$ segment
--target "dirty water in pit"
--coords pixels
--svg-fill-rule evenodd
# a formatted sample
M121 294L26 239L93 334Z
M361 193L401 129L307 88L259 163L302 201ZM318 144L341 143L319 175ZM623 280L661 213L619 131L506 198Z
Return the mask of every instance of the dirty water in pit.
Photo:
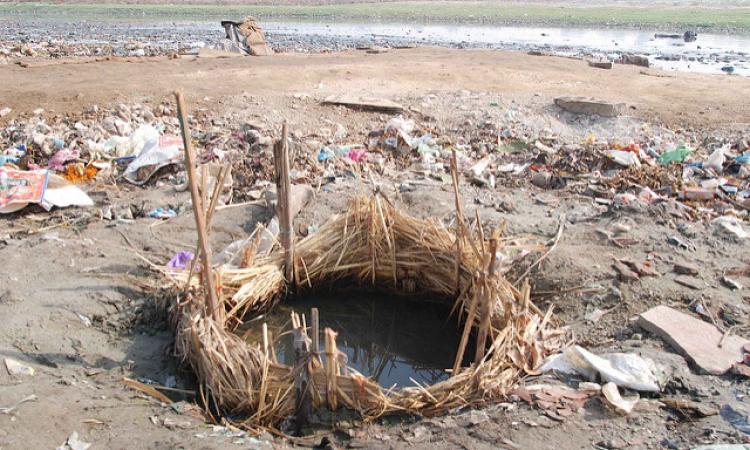
M260 22L266 32L269 44L278 51L312 52L350 49L355 47L376 45L385 46L431 45L463 48L485 48L543 52L564 56L588 56L613 59L624 53L647 54L653 67L670 70L721 74L723 68L731 68L734 75L750 76L750 35L698 34L696 42L685 42L681 39L656 39L655 33L674 33L680 35L685 31L664 29L642 30L607 28L488 26L473 25L358 22L321 22L265 20ZM149 45L168 50L178 50L193 54L201 47L216 45L224 36L223 30L215 19L168 22L151 20L147 17L122 20L79 21L72 29L69 21L38 19L35 15L4 17L0 16L0 41L22 40L32 42L59 40L91 46L113 47L117 55L133 55L141 45Z
M259 320L255 320L250 331L245 335L248 342L260 342L261 323L265 321L272 332L275 343L274 348L279 362L288 365L294 365L294 354L290 315L292 311L305 315L309 328L312 307L318 308L320 320L320 347L324 363L324 330L331 327L337 334L336 344L339 350L346 355L347 365L387 388L414 386L413 379L422 384L433 384L448 378L449 374L446 370L452 367L460 338L455 317L450 315L450 307L444 303L425 298L413 299L381 293L340 293L316 292L307 294L297 299L289 299L280 304ZM473 355L474 349L470 342L465 355Z

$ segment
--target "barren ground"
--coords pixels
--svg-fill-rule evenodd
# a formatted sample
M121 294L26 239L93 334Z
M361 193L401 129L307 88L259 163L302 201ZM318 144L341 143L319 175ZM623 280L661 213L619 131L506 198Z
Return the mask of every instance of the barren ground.
M593 130L630 134L646 130L647 123L708 130L748 130L750 79L656 72L622 65L609 72L590 68L583 61L494 51L468 51L422 48L369 55L359 52L317 55L279 55L267 58L117 60L79 64L56 64L25 68L15 65L0 66L0 106L14 109L4 120L43 107L46 115L80 112L93 104L108 105L123 102L159 103L176 88L186 92L191 111L203 110L224 120L255 122L272 135L285 117L294 135L305 136L334 121L357 135L383 126L384 115L319 105L318 100L341 92L391 98L410 106L409 117L473 123L493 108L490 103L522 106L537 123L568 127L582 136ZM121 385L122 376L147 378L163 384L174 375L179 389L193 390L194 382L171 355L172 334L146 286L159 282L136 252L161 265L177 251L194 248L194 221L189 213L163 223L142 217L130 225L99 221L95 210L108 204L132 204L146 209L189 202L188 196L164 184L142 188L90 184L84 187L97 203L92 218L75 224L82 211L68 208L48 216L30 210L0 219L0 357L11 357L37 368L34 378L12 378L0 366L0 407L6 407L33 393L39 398L9 415L0 415L0 449L55 448L75 429L94 449L229 448L280 448L291 444L278 438L266 444L213 435L201 421L137 394ZM591 198L522 184L515 187L479 188L464 183L462 194L469 217L477 210L488 226L507 220L509 234L530 234L543 242L555 235L561 212L569 221L558 248L534 278L538 305L556 304L559 315L579 335L579 343L592 350L624 350L642 352L677 369L674 393L716 406L730 404L742 408L749 384L732 376L701 376L657 339L633 327L632 318L652 306L667 303L685 311L695 298L728 308L742 323L748 319L747 291L732 292L718 281L724 269L750 264L748 241L735 242L719 237L707 223L686 221L659 210L613 210L593 204ZM436 419L386 419L353 431L330 433L340 447L440 449L522 448L581 449L606 441L619 448L688 448L702 443L739 442L744 438L719 416L686 420L648 398L632 415L625 417L610 414L594 399L583 412L558 423L523 403L488 408L486 420L474 421L467 411ZM391 181L413 178L413 173L391 173L382 181L399 206L418 216L448 221L453 209L451 186L433 182L415 185L415 191L396 194ZM557 95L592 95L629 104L626 117L613 121L575 121L550 105ZM215 250L246 233L268 213L258 205L219 210L212 244ZM359 190L357 182L346 177L318 191L316 199L296 221L320 225ZM613 256L645 260L649 254L663 276L626 284L618 282L611 266ZM696 291L676 283L671 268L677 260L699 265L704 287ZM612 230L617 222L627 224L637 244L628 248L613 247L594 230ZM667 244L668 236L685 235L697 246L693 252ZM39 218L70 219L71 225L47 230ZM609 311L598 323L588 323L583 316L594 307ZM579 292L581 286L593 288L597 294ZM164 417L180 425L163 426ZM433 95L431 104L419 100ZM738 278L746 287L750 280Z

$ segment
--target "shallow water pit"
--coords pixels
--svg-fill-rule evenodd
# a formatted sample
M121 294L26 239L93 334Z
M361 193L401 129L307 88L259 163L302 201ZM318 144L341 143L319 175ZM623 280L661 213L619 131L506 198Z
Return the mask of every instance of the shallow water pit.
M258 342L262 339L259 322L265 321L274 338L274 349L278 362L290 366L295 366L295 357L291 327L291 317L292 311L310 318L312 308L318 308L320 320L320 342L324 341L323 329L330 328L338 332L337 341L338 350L345 355L347 365L386 388L415 386L414 380L421 385L430 385L448 379L450 375L447 370L453 366L460 339L457 322L448 303L443 299L404 297L386 293L368 292L322 292L305 293L297 298L287 299L277 305L268 313L256 319L251 329L243 334L249 342ZM471 339L464 357L474 354L473 339ZM325 365L326 355L322 352L321 357Z

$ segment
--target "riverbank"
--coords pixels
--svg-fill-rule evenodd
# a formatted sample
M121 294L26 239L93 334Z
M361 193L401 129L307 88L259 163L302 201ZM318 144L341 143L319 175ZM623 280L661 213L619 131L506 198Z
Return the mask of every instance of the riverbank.
M311 5L224 5L122 4L93 4L68 2L56 3L29 2L0 5L0 19L23 18L72 20L117 20L137 18L141 20L194 20L212 18L242 17L252 15L262 20L285 19L325 21L342 20L439 22L508 25L585 26L593 27L650 28L656 27L671 30L693 29L701 31L750 34L750 7L731 6L723 7L676 7L664 5L635 7L615 6L587 6L576 4L572 6L533 3L455 2L432 1L410 2L402 2Z

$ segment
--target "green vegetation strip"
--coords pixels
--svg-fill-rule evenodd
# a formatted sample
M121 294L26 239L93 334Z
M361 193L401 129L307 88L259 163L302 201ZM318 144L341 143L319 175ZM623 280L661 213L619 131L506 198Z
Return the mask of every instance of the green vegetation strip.
M366 3L327 5L165 5L87 4L54 4L36 3L0 4L0 17L7 19L12 18L115 20L121 19L200 20L219 18L240 18L246 15L253 15L260 19L277 18L292 18L302 20L342 20L421 21L448 21L470 23L489 23L538 24L580 26L615 26L636 27L654 25L669 25L702 29L737 30L750 30L750 7L716 8L684 7L605 7L555 6L512 4L507 5L497 2L425 2Z

